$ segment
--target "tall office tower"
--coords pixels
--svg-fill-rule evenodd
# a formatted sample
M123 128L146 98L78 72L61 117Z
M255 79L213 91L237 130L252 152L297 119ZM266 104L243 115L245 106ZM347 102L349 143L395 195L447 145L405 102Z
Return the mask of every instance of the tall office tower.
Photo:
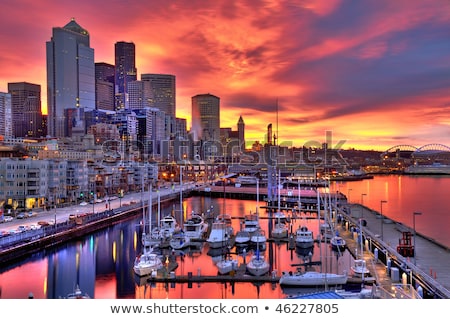
M114 92L115 74L115 67L114 65L102 62L98 62L100 63L95 63L95 79L96 107L97 109L115 111L115 96Z
M41 89L40 85L23 82L18 82L14 83L8 83L8 91L11 95L13 128L13 136L18 137L41 137L41 125L42 121L41 100Z
M202 140L205 141L219 141L220 137L220 101L219 97L213 95L209 94L201 94L192 97L192 125L191 130L194 134L194 141Z
M150 82L153 97L150 103L150 107L154 107L159 109L169 115L176 117L176 79L174 75L162 74L141 74L141 81L146 81Z
M47 71L48 134L54 137L62 137L71 136L72 132L85 132L86 128L83 119L85 111L91 111L95 109L95 76L94 49L90 48L90 39L88 31L84 29L73 19L63 27L54 27L51 40L46 43L47 65ZM65 116L70 113L72 117L70 120Z
M142 109L150 107L150 101L152 98L152 93L149 81L133 81L128 84L128 105L129 109L134 110Z
M0 136L7 137L12 137L12 115L11 108L12 110L11 94L7 93L0 92Z
M121 41L115 43L115 84L116 104L115 106L116 110L126 109L126 103L128 91L128 83L132 82L137 80L137 72L135 60L135 44L131 42L125 42Z
M237 124L238 134L238 138L241 152L245 150L245 124L243 120L242 116L240 116Z

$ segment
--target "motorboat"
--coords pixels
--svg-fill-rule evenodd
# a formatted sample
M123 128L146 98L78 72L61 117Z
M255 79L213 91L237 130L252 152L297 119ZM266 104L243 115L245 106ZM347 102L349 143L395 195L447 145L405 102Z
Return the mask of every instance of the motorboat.
M305 226L301 226L296 230L295 241L296 247L303 248L309 248L314 246L314 239L313 232L310 230Z
M181 230L179 231L175 231L170 239L170 240L169 244L172 249L178 250L183 249L189 246L190 242L190 238L186 236L185 232Z
M136 257L133 269L136 275L141 276L146 276L152 274L152 272L157 270L163 267L162 261L157 254L153 252L153 249L146 249L142 255Z
M354 275L360 277L364 276L368 276L370 273L369 269L366 266L366 261L363 259L358 259L354 260L354 265L350 267Z
M255 245L259 246L259 249L265 249L265 245L267 240L267 238L263 229L259 228L251 235L250 239L250 243L253 245Z
M246 268L249 273L255 276L261 276L269 272L270 268L270 265L268 261L266 261L265 257L260 254L259 250L257 250L255 254L251 257L250 261L247 263Z
M190 217L185 221L183 225L183 229L185 237L189 239L191 241L202 240L205 236L208 230L209 225L205 221L201 215L196 214L193 212Z
M180 228L174 216L170 215L167 215L160 220L160 225L159 230L160 236L162 240L170 240L171 237L174 232L179 230Z
M303 272L299 271L295 272L290 271L288 272L282 272L279 281L279 285L296 286L312 287L321 286L332 286L343 285L347 283L348 277L347 273L340 274L330 273L325 273L314 271L309 271Z
M273 218L275 219L274 226L272 230L272 237L275 239L280 239L287 238L289 233L289 229L287 223L287 219L284 213L280 212L278 212L274 214Z
M235 245L239 246L240 245L246 245L250 243L251 236L249 232L245 230L241 230L237 232L235 236Z
M210 233L206 241L209 245L210 248L217 248L224 247L228 246L230 240L229 229L228 225L224 222L220 221L217 221L212 223L212 225Z
M249 214L245 216L244 217L244 223L243 230L247 231L251 236L259 227L259 220L258 215L254 214Z
M227 214L221 214L216 217L215 221L224 223L226 226L226 231L227 235L231 238L234 234L234 229L232 225L232 220L231 215Z
M323 241L327 241L331 240L332 237L333 239L333 231L330 224L328 223L324 223L320 224L320 230L321 240Z
M338 235L340 234L336 233L336 235L331 238L330 242L332 249L339 252L343 252L346 248L346 243L345 239Z

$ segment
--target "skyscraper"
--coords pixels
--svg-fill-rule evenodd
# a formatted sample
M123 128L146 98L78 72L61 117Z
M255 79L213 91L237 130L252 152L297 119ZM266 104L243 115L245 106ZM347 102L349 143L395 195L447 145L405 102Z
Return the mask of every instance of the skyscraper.
M245 124L241 115L237 123L238 133L238 137L240 149L242 151L246 150L245 149Z
M0 92L0 136L7 137L12 137L12 129L11 122L12 124L11 102L11 94L7 93Z
M126 102L128 91L128 83L132 82L137 80L137 72L135 60L135 44L131 42L125 42L121 41L115 43L115 78L116 110L124 109L126 106Z
M115 96L114 92L115 80L115 67L114 65L102 62L98 62L100 63L95 63L95 68L96 104L96 108L102 110L106 110L115 111Z
M192 123L191 132L194 133L194 140L197 141L199 140L208 141L214 140L219 142L220 136L220 100L218 97L208 93L209 94L201 94L192 97Z
M40 85L24 82L17 82L15 83L8 83L8 91L11 95L12 127L14 137L42 137L42 123L41 100L41 87Z
M167 74L141 74L141 80L150 82L150 85L152 93L152 98L150 101L150 107L157 108L169 115L175 118L176 114L176 89L175 76Z
M70 22L63 27L54 27L51 40L46 43L47 65L47 80L48 96L47 100L48 106L48 134L54 137L62 137L71 136L72 131L77 131L82 132L86 130L83 113L86 111L91 111L95 109L95 76L94 49L90 48L90 39L88 31L83 28L72 18ZM70 120L66 115L71 114Z

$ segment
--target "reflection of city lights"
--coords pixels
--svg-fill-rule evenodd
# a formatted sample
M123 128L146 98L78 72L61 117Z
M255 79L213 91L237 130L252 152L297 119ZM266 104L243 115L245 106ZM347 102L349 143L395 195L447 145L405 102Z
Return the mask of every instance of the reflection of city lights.
M138 238L137 233L135 230L133 237L133 247L136 252L137 246L137 242Z
M47 277L45 277L44 280L43 288L44 296L48 295L47 294L47 292L48 286L47 288L48 282Z
M116 241L113 241L112 253L113 261L116 262L116 256L117 258L116 251Z

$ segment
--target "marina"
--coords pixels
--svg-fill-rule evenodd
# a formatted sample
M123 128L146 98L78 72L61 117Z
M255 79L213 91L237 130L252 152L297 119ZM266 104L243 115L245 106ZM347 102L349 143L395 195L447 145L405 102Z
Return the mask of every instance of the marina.
M348 216L340 220L339 233L347 244L346 250L340 255L336 254L326 242L315 242L312 254L295 247L290 238L280 240L270 236L269 223L274 221L266 211L260 210L260 225L268 234L266 249L260 253L271 262L270 270L267 274L256 276L249 274L245 267L257 250L254 245L240 247L234 246L223 251L209 252L207 242L199 242L197 247L192 247L179 251L171 251L169 247L158 253L165 266L165 272L158 276L143 276L134 290L136 296L143 296L141 290L164 291L170 295L182 292L197 295L202 293L196 291L196 285L214 285L216 289L228 291L232 290L234 294L228 294L226 298L239 298L241 290L247 285L254 286L256 290L243 289L257 293L252 297L267 298L283 298L296 292L300 294L305 292L294 287L287 289L289 293L285 294L286 288L280 287L279 280L283 271L296 271L298 265L311 261L314 269L335 273L342 273L345 269L349 274L348 288L361 287L362 278L352 277L350 272L355 260L361 258L360 243L354 232L361 214L362 205L350 204ZM437 260L444 264L446 255L436 251L440 247L425 237L416 237L416 244L421 256L415 266L410 258L402 258L395 254L395 247L390 248L391 244L380 244L379 213L364 206L362 213L367 224L363 231L364 243L364 258L370 275L365 275L363 280L367 285L381 288L385 286L395 286L399 284L420 283L423 287L425 297L446 298L447 291L444 273L436 266ZM231 220L235 229L239 229L246 213L255 208L255 202L229 199L224 203L221 198L190 197L185 199L186 211L205 212L207 207L214 206L217 215L224 206L228 212L233 212ZM238 259L238 267L226 275L219 275L213 259L219 257L225 251L230 252L234 259ZM406 226L394 222L388 222L387 218L383 219L384 242L390 243L397 242ZM138 228L140 216L126 222L135 225L125 232L132 236L127 241L132 245L123 251L134 251L137 256L141 250L140 245L141 232ZM306 219L290 210L288 216L294 230L301 224L306 223L309 229L319 229L318 219ZM87 289L85 283L79 286L96 298L104 298L104 294L95 289ZM109 259L106 254L114 252L104 247L95 253L104 255L103 259ZM386 252L390 250L390 271L387 270ZM85 269L80 269L82 278L90 278ZM114 228L124 229L125 224L116 222ZM111 229L107 231L109 239L107 245L114 237ZM167 205L162 216L170 213L171 205ZM140 205L136 205L136 216L141 215ZM130 273L133 264L127 265L125 273ZM122 249L111 255L122 256ZM115 298L124 298L128 294L119 294ZM53 296L67 295L67 291ZM96 248L101 243L95 238ZM423 265L428 260L434 265ZM324 290L316 286L315 291ZM34 291L34 296L39 297L38 293ZM90 234L85 238L94 238ZM438 281L434 271L438 272ZM97 280L102 276L97 273ZM375 258L375 248L377 248L377 255ZM425 270L434 269L429 273ZM74 284L70 283L71 291ZM324 263L318 263L321 258ZM161 284L163 289L157 287ZM425 247L431 243L431 247Z

